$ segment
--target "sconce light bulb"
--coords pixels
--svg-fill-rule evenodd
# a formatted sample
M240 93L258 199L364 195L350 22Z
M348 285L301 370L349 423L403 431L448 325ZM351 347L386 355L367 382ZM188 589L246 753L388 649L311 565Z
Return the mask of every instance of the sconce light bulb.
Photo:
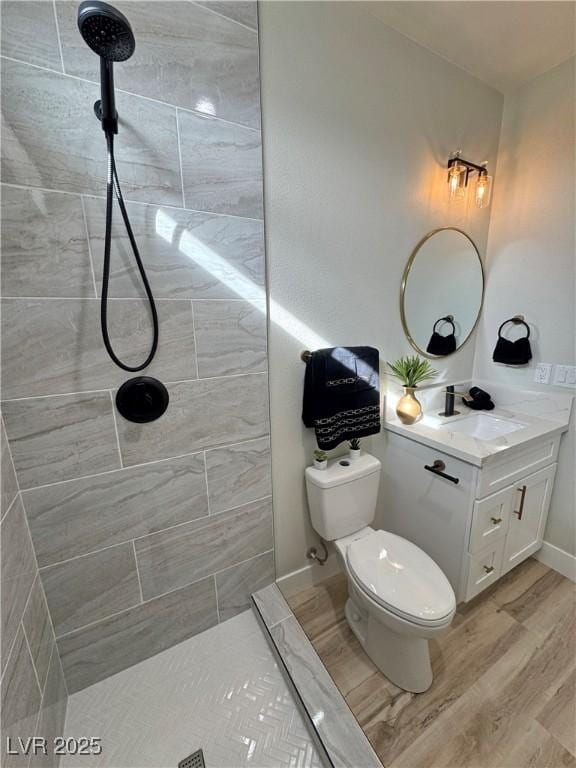
M454 172L454 168L452 168L450 174L450 178L449 182L450 186L450 194L454 195L458 186L459 180L459 174Z
M465 167L459 163L455 163L450 167L448 176L449 194L450 199L462 198L465 197L466 189L465 179L466 171Z
M484 208L489 206L491 197L492 181L492 177L487 175L485 172L479 175L476 183L475 194L475 203L478 208Z

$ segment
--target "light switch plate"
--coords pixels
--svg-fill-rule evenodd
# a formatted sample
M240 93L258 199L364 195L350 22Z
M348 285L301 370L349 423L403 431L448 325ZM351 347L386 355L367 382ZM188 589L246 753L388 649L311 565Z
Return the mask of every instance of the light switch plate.
M555 385L573 388L576 388L576 366L562 365L557 365L555 368L554 383Z
M549 384L551 375L552 368L552 364L546 363L538 363L535 369L534 378L534 383L545 384Z

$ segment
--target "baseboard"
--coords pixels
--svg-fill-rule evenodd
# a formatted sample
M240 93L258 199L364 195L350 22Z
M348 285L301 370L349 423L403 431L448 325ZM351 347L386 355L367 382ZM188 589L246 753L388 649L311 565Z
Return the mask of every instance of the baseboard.
M569 553L547 542L544 542L541 549L533 556L544 564L553 569L572 581L576 583L576 556Z
M340 572L339 564L335 553L332 553L328 558L327 562L321 567L318 563L313 563L277 579L277 583L281 591L285 597L290 597L310 587L314 586L324 580Z

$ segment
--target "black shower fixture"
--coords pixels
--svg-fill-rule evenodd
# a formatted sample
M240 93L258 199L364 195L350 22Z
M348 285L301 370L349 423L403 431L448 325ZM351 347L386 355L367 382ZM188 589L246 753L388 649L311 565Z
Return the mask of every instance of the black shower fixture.
M96 102L94 106L96 115L101 121L102 127L106 134L118 132L117 114L115 109L113 63L127 61L135 51L135 39L130 24L124 15L108 4L97 0L86 0L80 4L78 11L78 27L85 42L100 58L101 100Z
M125 16L107 3L96 0L83 0L78 9L78 28L85 42L100 58L101 99L95 102L94 111L101 124L106 140L108 157L104 257L101 296L101 327L104 344L109 355L115 364L124 370L131 372L141 371L151 363L157 350L159 335L158 317L154 299L140 255L121 191L114 155L114 138L118 131L118 116L115 104L114 73L113 68L115 62L124 62L131 57L135 49L135 39L129 22ZM107 321L114 193L116 197L148 301L152 318L153 336L150 352L144 362L133 367L120 360L114 351L109 337ZM159 417L167 407L168 393L160 382L148 377L138 377L125 383L117 395L117 405L122 415L131 420L140 422L151 421ZM134 408L130 407L132 397Z
M140 423L147 423L160 417L168 407L169 395L164 385L156 379L151 377L141 376L132 378L122 384L116 395L116 405L120 414L129 421Z

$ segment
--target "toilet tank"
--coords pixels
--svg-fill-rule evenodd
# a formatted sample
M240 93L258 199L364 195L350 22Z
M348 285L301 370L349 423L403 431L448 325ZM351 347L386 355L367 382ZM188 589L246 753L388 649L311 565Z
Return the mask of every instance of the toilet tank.
M351 534L369 525L373 520L375 514L381 467L380 460L368 454L364 454L352 461L345 456L330 461L326 469L321 470L308 466L305 471L307 493L312 526L324 540L331 541Z

